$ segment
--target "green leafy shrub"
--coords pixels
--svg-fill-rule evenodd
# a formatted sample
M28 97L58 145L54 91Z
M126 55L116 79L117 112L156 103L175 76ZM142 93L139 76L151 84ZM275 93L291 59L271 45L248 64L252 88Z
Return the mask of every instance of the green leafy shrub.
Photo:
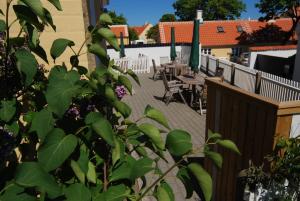
M43 66L39 66L35 55L48 62L46 53L40 45L39 35L47 25L55 29L51 15L39 0L20 0L18 4L12 5L12 1L7 0L7 9L4 14L1 10L0 29L2 36L0 47L1 85L0 120L0 176L0 201L21 200L29 201L34 200L106 201L141 200L148 195L155 195L158 200L174 200L174 195L169 185L165 180L165 176L176 167L180 168L177 175L187 188L187 197L191 197L193 190L189 184L191 177L195 177L201 187L206 201L212 198L212 179L200 164L188 162L187 157L203 150L198 148L193 148L190 134L181 130L171 130L166 119L162 113L151 106L147 106L143 116L137 120L130 119L131 109L122 99L126 92L132 93L132 85L128 77L129 76L139 84L138 76L130 70L124 72L110 60L102 46L103 40L119 51L117 39L109 28L112 20L106 13L100 16L97 25L89 27L87 39L83 43L77 53L73 48L75 42L68 39L61 38L54 41L50 51L51 56L54 61L63 54L66 49L70 48L74 53L68 62L53 66L47 76ZM230 140L222 140L220 135L210 133L209 138L205 146L205 154L209 157L221 168L222 158L219 154L212 151L210 147L216 144L238 152L236 147ZM88 52L97 56L101 61L102 65L89 72L87 68L79 65L79 59L86 44ZM159 168L158 161L165 160L164 152L169 152L177 159L176 163L163 173ZM15 23L19 23L21 28L19 36L15 38L10 37L10 26ZM140 123L142 119L151 119L161 124L168 131L162 131L150 123ZM12 8L17 18L9 25L7 12ZM157 180L152 183L147 183L146 175L149 173L156 175ZM59 0L49 0L58 10L62 10ZM166 133L167 137L166 142L162 139L162 133Z

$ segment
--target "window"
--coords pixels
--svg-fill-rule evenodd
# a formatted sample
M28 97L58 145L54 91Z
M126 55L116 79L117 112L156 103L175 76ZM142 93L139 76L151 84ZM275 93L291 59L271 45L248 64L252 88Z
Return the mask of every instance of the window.
M224 32L224 28L222 26L218 26L217 29L218 33L223 33Z
M237 30L240 34L241 33L244 31L242 26L240 25L237 26Z
M234 56L239 57L242 51L242 48L238 47L234 47L236 48L232 48L232 56Z
M204 54L212 55L211 54L211 49L209 48L205 48L200 51Z

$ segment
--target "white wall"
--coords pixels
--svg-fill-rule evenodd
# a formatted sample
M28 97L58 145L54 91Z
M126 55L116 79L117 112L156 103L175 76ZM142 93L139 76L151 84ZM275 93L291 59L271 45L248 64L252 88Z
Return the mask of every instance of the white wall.
M152 67L152 59L154 59L156 64L156 65L160 65L160 57L170 57L170 46L163 46L158 47L149 47L129 48L125 48L125 51L126 57L135 58L137 58L139 54L142 54L149 57L151 64L150 64ZM180 54L182 59L188 62L189 61L190 49L192 49L188 46L176 46L176 51L181 53ZM119 58L119 53L112 49L108 49L108 54L112 60L113 59ZM200 44L200 49L199 62L201 65L201 46Z
M252 52L250 53L249 66L252 69L254 69L255 64L257 57L257 55L261 55L272 56L276 57L287 58L292 56L296 54L297 50L280 50L276 51L266 51L256 52Z

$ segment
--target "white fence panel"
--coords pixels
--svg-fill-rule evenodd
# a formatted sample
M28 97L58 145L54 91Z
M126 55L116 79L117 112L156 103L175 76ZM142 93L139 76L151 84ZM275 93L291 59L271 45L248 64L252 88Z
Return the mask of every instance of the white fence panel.
M146 56L141 56L136 59L128 58L124 57L126 58L115 59L115 64L125 71L126 71L129 69L130 69L134 72L138 74L145 73L150 73L150 69L149 58Z

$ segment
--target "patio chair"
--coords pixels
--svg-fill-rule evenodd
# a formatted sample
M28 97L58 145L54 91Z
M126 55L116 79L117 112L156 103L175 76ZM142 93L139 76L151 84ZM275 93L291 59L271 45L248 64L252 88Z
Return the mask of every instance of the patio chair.
M153 80L156 81L158 76L160 76L162 72L163 70L164 72L164 68L162 67L160 67L156 66L155 60L153 58L152 61L154 74L153 72Z
M184 103L187 104L187 103L182 93L183 90L182 89L183 84L180 84L180 82L175 80L171 81L168 81L167 78L165 71L163 71L162 74L163 81L165 89L165 94L164 92L163 100L167 99L166 100L165 103L168 105L172 98L173 98L174 94L179 94Z
M199 99L199 104L200 114L202 115L206 113L207 101L207 85L205 84L201 86L197 86L196 89L198 93Z

